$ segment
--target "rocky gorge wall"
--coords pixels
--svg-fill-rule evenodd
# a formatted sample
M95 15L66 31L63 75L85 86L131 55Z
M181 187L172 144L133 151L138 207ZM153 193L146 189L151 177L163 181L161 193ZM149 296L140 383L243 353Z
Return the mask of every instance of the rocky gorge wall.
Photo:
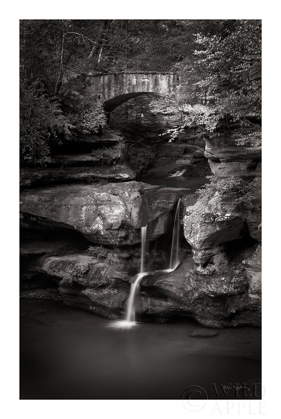
M208 159L213 175L211 182L199 192L199 198L193 206L186 205L183 218L185 238L192 248L193 260L195 265L193 271L195 277L200 277L202 281L206 279L213 288L212 298L228 294L227 303L224 315L228 315L231 324L260 324L261 300L261 157L261 144L259 134L242 139L242 135L236 138L227 137L223 139L219 137L206 141L205 155Z
M54 295L68 305L82 308L102 316L114 319L124 316L130 285L139 271L140 263L140 226L148 225L149 250L146 269L150 271L166 268L174 215L178 199L182 197L181 265L172 273L146 276L141 283L141 294L137 300L137 317L144 320L168 320L178 317L192 317L205 326L216 327L243 325L259 325L261 308L260 261L261 248L260 145L258 138L245 139L213 137L206 142L205 151L183 139L178 143L160 145L155 152L154 146L145 145L146 152L131 147L121 133L109 131L101 137L81 138L54 153L50 163L44 168L23 168L21 175L22 188L21 199L21 287L23 296ZM187 177L214 175L198 194L186 194L185 190L147 184L137 180L144 169L149 176L162 176L184 170ZM51 294L37 293L38 289L53 290Z

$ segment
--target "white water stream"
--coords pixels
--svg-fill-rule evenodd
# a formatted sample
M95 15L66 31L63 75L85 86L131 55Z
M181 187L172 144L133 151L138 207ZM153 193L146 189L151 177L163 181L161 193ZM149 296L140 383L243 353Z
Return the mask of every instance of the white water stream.
M127 303L126 313L125 320L123 320L111 323L109 326L118 329L129 329L137 325L135 318L135 299L139 286L140 280L145 276L155 273L163 272L164 273L169 273L175 270L180 263L179 256L179 248L180 226L180 203L181 199L179 199L176 210L173 228L172 243L171 247L170 260L170 264L169 269L160 270L153 272L145 272L145 263L147 243L147 226L141 228L141 266L140 273L136 277L135 281L131 285L129 297Z

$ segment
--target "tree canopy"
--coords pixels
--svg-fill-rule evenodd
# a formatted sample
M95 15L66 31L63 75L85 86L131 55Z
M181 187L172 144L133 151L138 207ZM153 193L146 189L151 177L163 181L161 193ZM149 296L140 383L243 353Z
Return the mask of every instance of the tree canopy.
M260 73L261 51L261 22L257 20L22 20L20 24L21 127L21 156L23 160L41 164L48 159L50 142L82 132L96 132L98 127L106 124L106 118L101 103L84 94L82 82L77 75L100 72L139 71L173 71L182 76L181 96L177 98L178 104L184 112L185 120L183 126L202 125L209 131L215 131L225 118L244 124L255 122L261 117L261 80ZM67 84L68 89L61 88Z

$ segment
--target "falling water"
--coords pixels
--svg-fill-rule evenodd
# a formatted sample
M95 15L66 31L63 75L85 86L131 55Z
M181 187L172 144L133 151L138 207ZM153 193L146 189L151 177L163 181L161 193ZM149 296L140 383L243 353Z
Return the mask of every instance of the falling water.
M145 260L147 241L147 226L143 227L141 227L141 268L140 272L141 274L145 272L144 267L145 269Z
M180 227L180 206L181 198L180 198L177 205L174 221L173 231L172 242L170 257L170 265L169 267L172 272L178 266L180 262L179 257L179 247Z
M116 328L121 328L125 329L134 327L136 325L135 316L135 297L137 292L139 288L139 283L142 278L148 274L148 272L145 272L145 260L147 241L147 226L141 228L141 267L140 272L137 276L134 283L131 283L130 294L127 303L126 315L125 320L120 321L112 323L110 326Z
M136 277L135 281L131 285L129 297L127 303L126 313L125 320L118 321L113 323L109 324L110 327L118 329L129 329L137 325L135 318L135 300L136 294L139 288L139 282L143 277L154 273L152 272L145 272L145 260L147 241L147 226L141 228L141 264L140 273ZM171 248L170 259L170 265L168 269L160 270L154 272L169 273L176 269L180 262L179 257L179 248L180 226L180 205L181 199L179 199L176 210L173 228L172 244Z
M135 282L131 284L130 294L128 300L127 304L126 317L126 322L131 323L129 322L134 323L135 321L135 306L134 301L135 303L135 297L136 293L139 289L139 283L142 278L146 275L148 274L144 273L139 273L136 278Z
M131 284L130 294L129 297L127 305L126 320L128 322L135 322L135 308L134 304L136 292L139 288L139 283L140 281L146 274L144 270L145 264L145 260L147 241L146 243L147 233L147 226L143 227L141 227L141 270L140 272L137 276L135 282Z

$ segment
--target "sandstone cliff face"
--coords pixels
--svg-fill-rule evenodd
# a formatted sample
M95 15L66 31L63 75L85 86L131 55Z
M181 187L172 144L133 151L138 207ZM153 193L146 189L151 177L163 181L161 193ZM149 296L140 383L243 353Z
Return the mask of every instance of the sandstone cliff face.
M46 164L42 167L24 167L21 169L20 184L22 189L33 187L37 187L54 184L77 183L106 183L112 181L129 181L136 178L136 172L128 165L128 145L124 136L119 131L106 131L104 136L100 137L96 135L80 136L56 145L52 156Z
M250 165L255 161L260 161L260 147L255 145L243 147L234 143L229 147L229 142L221 143L214 141L207 141L205 155L209 159L211 169L214 175L210 182L198 194L198 200L192 205L185 203L183 220L185 238L191 246L195 265L191 274L200 281L207 281L215 286L220 280L225 292L225 302L228 308L224 313L232 314L229 320L230 324L243 324L247 320L252 324L259 325L260 312L261 274L260 270L261 214L261 182L260 173L257 166L249 170ZM239 298L232 297L232 280L244 284ZM231 247L235 249L235 258L230 251ZM216 162L216 158L221 160Z

